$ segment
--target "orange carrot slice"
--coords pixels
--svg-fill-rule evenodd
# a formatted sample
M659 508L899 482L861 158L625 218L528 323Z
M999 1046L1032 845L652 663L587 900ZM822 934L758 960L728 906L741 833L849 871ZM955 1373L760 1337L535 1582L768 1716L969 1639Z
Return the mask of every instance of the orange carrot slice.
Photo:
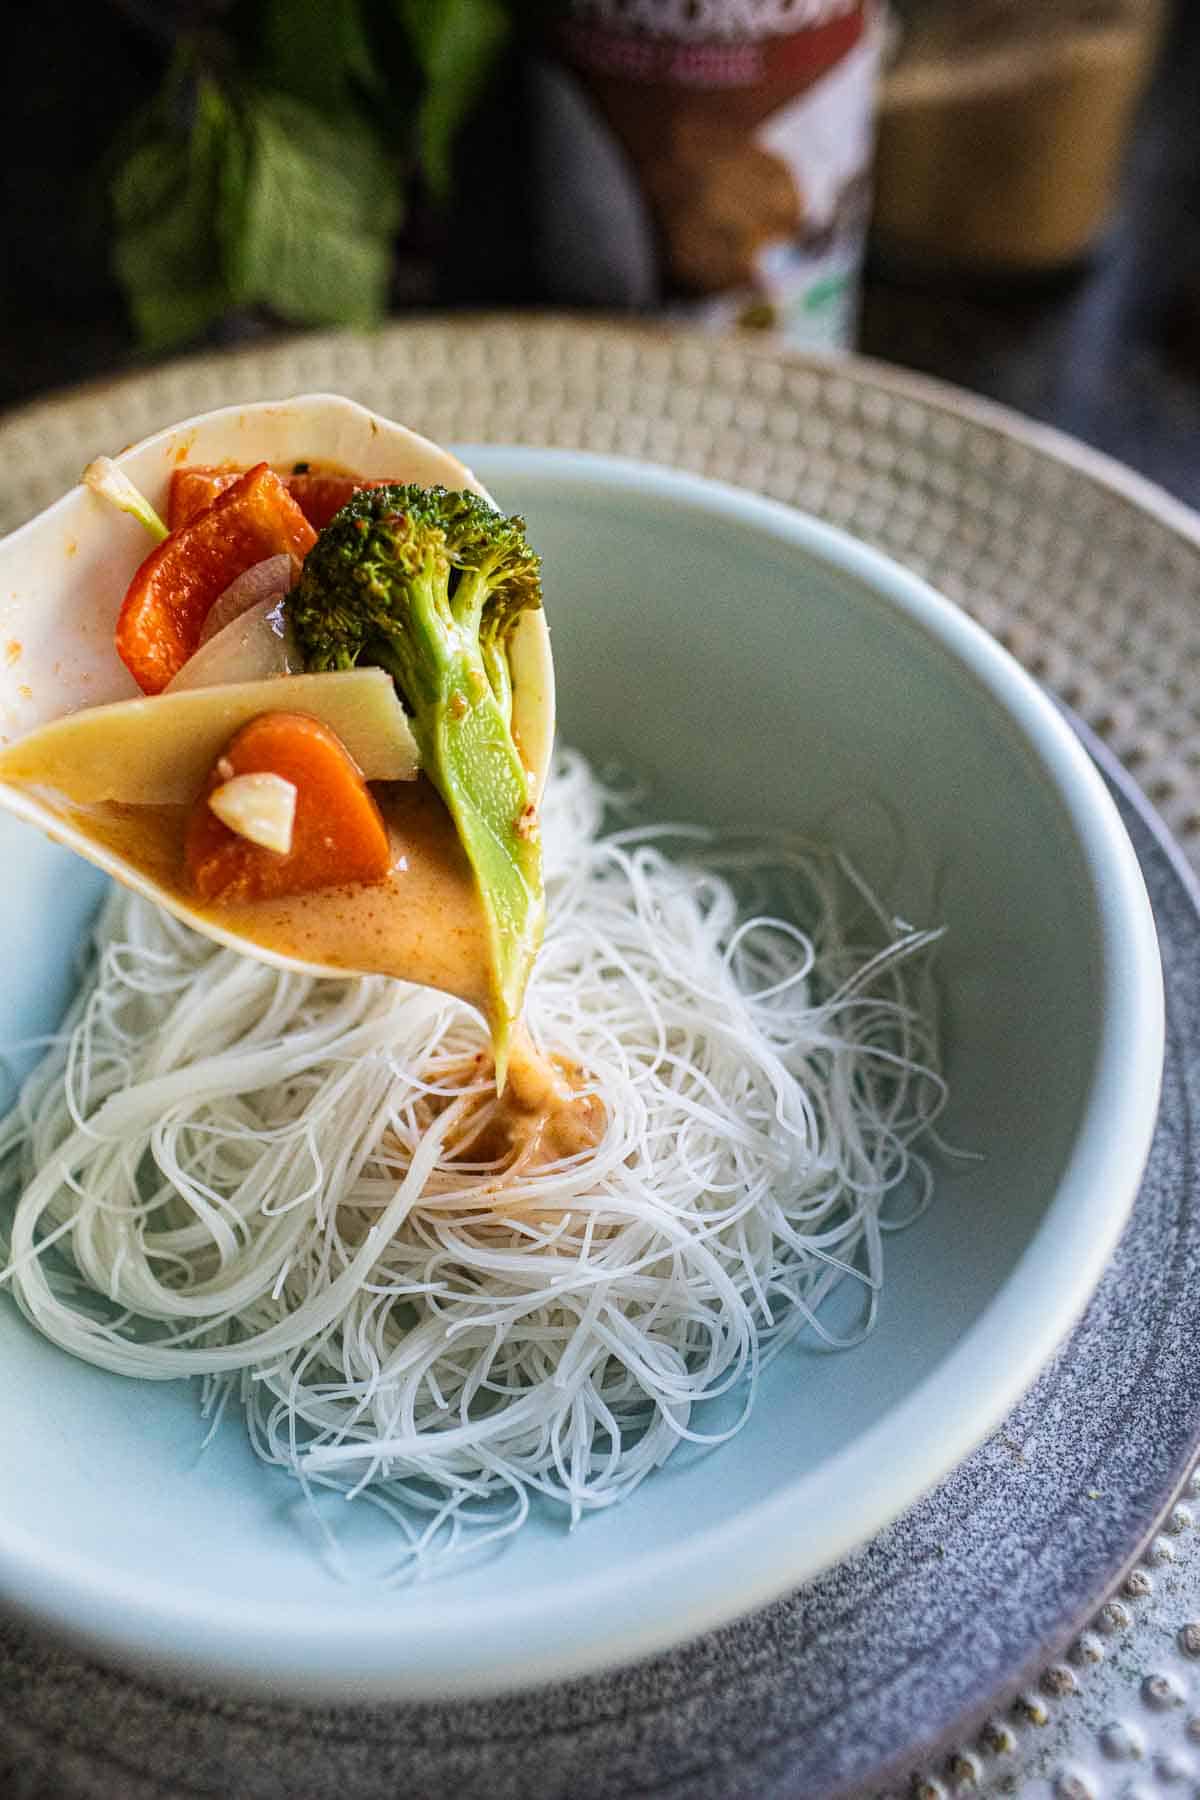
M185 840L186 869L193 890L205 901L228 904L281 897L353 882L372 882L384 879L392 862L387 831L378 807L358 767L336 734L319 720L301 713L273 712L257 716L237 732L211 771L190 813ZM212 811L207 798L234 776L257 773L275 774L297 789L291 848L286 854L269 850L230 830Z
M302 560L315 541L315 533L278 477L263 462L236 478L210 505L165 539L142 563L128 588L116 625L116 650L145 693L160 693L197 647L204 622L213 603L238 575L254 564L285 550Z
M389 484L386 479L337 474L298 473L280 476L281 480L311 525L317 530L322 529L359 488ZM237 469L199 465L182 465L173 471L168 496L167 524L173 532L206 507L238 479L241 471Z

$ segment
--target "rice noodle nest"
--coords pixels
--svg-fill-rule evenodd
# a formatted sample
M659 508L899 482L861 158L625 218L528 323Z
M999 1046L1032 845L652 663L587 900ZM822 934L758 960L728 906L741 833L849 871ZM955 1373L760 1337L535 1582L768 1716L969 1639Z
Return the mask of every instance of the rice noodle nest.
M548 928L525 1010L534 1042L577 1063L605 1112L599 1145L541 1166L468 1160L490 1094L483 1022L462 1002L382 978L323 980L277 970L206 941L140 897L114 891L95 930L92 968L70 1016L0 1131L0 1175L18 1199L0 1218L0 1251L17 1304L52 1341L101 1367L152 1380L198 1374L214 1431L230 1401L241 1405L256 1452L299 1479L335 1560L342 1555L318 1494L328 1488L381 1506L397 1525L391 1580L426 1575L517 1530L534 1504L570 1521L624 1499L685 1440L718 1444L746 1419L763 1366L805 1329L847 1346L872 1327L884 1274L884 1238L928 1205L943 1103L931 958L939 933L894 921L837 852L780 835L759 841L628 823L630 796L603 784L580 756L559 754L544 807ZM862 1290L857 1329L838 1338L820 1318L822 1302L847 1279Z

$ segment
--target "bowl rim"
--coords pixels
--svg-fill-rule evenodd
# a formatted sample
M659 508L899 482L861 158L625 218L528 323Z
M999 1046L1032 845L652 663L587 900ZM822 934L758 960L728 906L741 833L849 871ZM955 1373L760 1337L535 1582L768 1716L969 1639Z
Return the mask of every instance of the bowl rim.
M730 1520L572 1583L567 1608L562 1583L545 1583L492 1603L476 1594L453 1598L436 1584L405 1590L394 1612L357 1608L351 1592L337 1591L329 1602L210 1603L203 1594L160 1581L112 1577L87 1560L0 1525L0 1591L16 1612L117 1659L238 1689L332 1700L447 1699L510 1690L633 1662L765 1605L863 1544L966 1456L1012 1409L1083 1310L1132 1210L1156 1121L1164 1048L1164 999L1155 925L1138 860L1102 778L1051 699L1004 649L958 607L881 552L792 507L712 479L628 458L549 448L468 445L454 450L501 493L506 477L533 476L559 490L579 484L661 501L744 525L864 585L957 661L1008 718L1057 794L1093 886L1104 1006L1087 1111L1058 1190L1001 1288L937 1367L897 1406L841 1451Z

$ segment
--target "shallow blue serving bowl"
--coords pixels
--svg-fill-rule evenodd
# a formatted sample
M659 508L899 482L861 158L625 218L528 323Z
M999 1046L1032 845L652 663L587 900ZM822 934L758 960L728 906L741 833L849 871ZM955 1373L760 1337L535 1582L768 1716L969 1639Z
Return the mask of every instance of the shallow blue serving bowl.
M799 827L841 840L906 917L948 926L939 964L952 1101L945 1132L982 1160L943 1172L932 1210L892 1242L878 1328L862 1347L836 1354L805 1340L770 1366L748 1428L716 1452L680 1456L623 1504L569 1532L541 1516L499 1555L427 1585L400 1591L338 1581L315 1549L293 1484L256 1463L233 1416L204 1453L196 1392L183 1384L137 1384L84 1366L38 1339L7 1301L0 1303L0 1430L9 1453L0 1495L0 1601L108 1656L243 1687L332 1698L411 1698L518 1686L634 1659L767 1602L861 1543L936 1481L1006 1414L1084 1306L1133 1203L1155 1119L1163 1040L1161 980L1151 913L1132 848L1097 774L1053 706L1003 651L956 609L880 555L792 510L684 474L579 454L481 447L467 457L505 507L524 511L544 557L563 741L641 772L662 815L717 824ZM26 827L0 816L0 929L7 950L0 1043L53 1027L72 987L74 954L102 884L94 872ZM372 1514L355 1527L361 1567L386 1564L386 1529Z

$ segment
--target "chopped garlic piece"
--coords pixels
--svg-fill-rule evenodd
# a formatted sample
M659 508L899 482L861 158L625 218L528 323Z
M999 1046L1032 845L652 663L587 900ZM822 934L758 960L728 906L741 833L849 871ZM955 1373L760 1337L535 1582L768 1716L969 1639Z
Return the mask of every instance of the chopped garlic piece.
M287 855L292 847L297 791L293 783L273 773L261 772L234 776L215 789L209 797L209 807L228 828L249 841L274 852Z

